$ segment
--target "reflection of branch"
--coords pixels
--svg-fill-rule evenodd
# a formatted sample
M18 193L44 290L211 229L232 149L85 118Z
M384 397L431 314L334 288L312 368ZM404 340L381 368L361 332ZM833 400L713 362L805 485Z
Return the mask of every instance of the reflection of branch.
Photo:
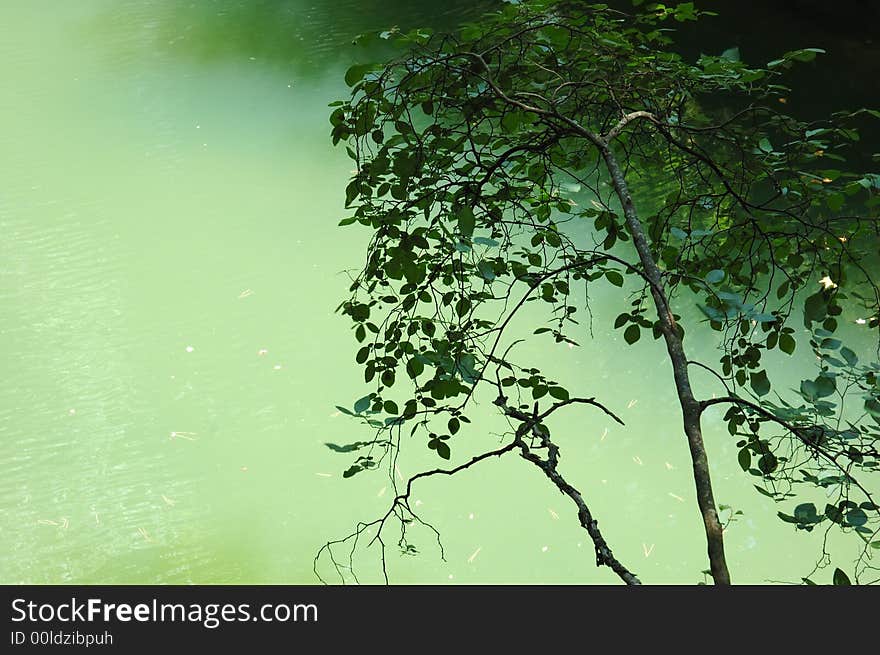
M529 415L508 405L506 397L501 395L494 401L506 415L521 422L515 436L514 445L520 448L522 457L542 470L561 493L570 497L577 507L579 520L594 543L597 566L607 565L628 585L641 585L640 580L619 561L614 556L598 527L598 523L593 517L580 492L566 481L558 471L559 449L550 439L546 428L540 427L542 419L560 407L571 403L567 402L556 403L541 415L537 411L537 403L533 414ZM522 437L530 433L540 443L540 447L547 449L546 460L534 453ZM619 422L623 423L612 412L593 399L574 399L570 402L586 402L600 408Z

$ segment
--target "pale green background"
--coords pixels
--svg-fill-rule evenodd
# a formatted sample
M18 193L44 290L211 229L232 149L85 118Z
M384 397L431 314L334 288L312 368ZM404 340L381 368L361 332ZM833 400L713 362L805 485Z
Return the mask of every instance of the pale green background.
M381 473L341 479L351 457L332 453L323 442L347 443L370 436L333 408L364 395L348 322L332 312L347 290L343 269L359 266L367 233L337 227L351 162L328 142L327 103L345 94L342 73L357 51L343 46L359 30L400 23L443 22L471 3L446 3L447 17L425 3L259 3L86 0L63 2L3 0L0 24L0 349L0 583L315 583L311 560L321 543L386 510L391 490ZM655 341L628 348L610 326L620 307L611 293L594 299L596 341L574 350L546 343L531 350L548 373L600 396L628 422L624 430L594 411L575 409L554 426L562 446L564 471L583 492L619 558L650 583L697 583L706 565L700 519L694 507L687 452L663 351ZM389 555L390 578L397 583L616 583L607 569L598 569L573 507L533 467L512 456L460 476L417 484L418 509L442 532L448 561L440 561L429 534L413 535L423 554L414 558ZM736 463L736 451L717 410L706 432L718 500L746 513L726 534L730 565L735 582L799 579L817 554L819 535L798 534L775 518L774 502L756 493ZM455 438L456 457L493 446L499 425L486 405L473 427ZM361 561L362 581L379 581L375 558L368 552ZM427 458L402 460L404 475L436 462ZM697 377L703 396L717 390L707 378Z

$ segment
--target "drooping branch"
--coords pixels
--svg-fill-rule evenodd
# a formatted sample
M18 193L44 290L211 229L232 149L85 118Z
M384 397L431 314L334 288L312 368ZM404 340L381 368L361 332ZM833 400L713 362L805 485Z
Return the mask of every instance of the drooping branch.
M566 403L559 403L539 415L536 405L533 415L529 415L508 405L506 396L501 395L494 401L503 411L505 415L521 423L516 432L514 445L520 448L522 457L542 470L559 491L570 498L577 507L580 524L587 532L594 544L597 566L608 566L626 585L641 585L640 580L616 558L598 527L598 523L578 490L568 482L558 470L559 448L550 438L549 433L541 422L553 411ZM545 458L541 458L524 439L529 433L547 453ZM615 414L593 399L586 399L582 402L597 406L622 424Z
M827 451L814 439L809 438L805 433L808 427L813 428L817 426L799 426L777 416L764 407L739 396L725 396L700 401L700 412L716 404L730 404L745 408L780 426L793 435L805 445L815 455L825 460L837 469L864 494L866 498L871 504L876 506L872 494L838 462L836 457Z

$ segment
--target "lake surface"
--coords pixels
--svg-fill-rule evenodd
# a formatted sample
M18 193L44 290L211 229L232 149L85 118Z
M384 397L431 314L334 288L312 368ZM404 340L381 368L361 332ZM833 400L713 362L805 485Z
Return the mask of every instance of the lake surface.
M448 25L473 9L475 3L351 2L201 2L81 0L70 2L4 1L0 19L0 307L0 471L0 583L316 583L311 561L321 544L384 512L392 492L382 473L341 479L350 460L323 445L365 439L369 435L335 409L365 394L348 323L333 311L346 292L345 270L360 265L366 232L337 228L351 165L342 150L330 147L327 103L346 94L341 74L360 54L347 44L360 31L394 25ZM628 424L622 429L595 411L574 411L557 424L565 472L586 497L619 559L651 584L701 582L706 559L687 451L663 350L658 342L627 349L611 328L618 307L611 293L593 300L595 340L578 349L534 345L532 352L559 379L597 391ZM532 466L513 456L457 477L417 484L418 508L442 533L447 561L441 560L429 534L414 535L419 557L389 556L390 579L402 583L615 583L609 570L595 568L593 551L572 507ZM819 553L819 535L797 534L775 517L775 503L756 493L736 462L736 449L718 415L706 431L718 501L745 512L726 534L729 564L737 582L800 579ZM472 429L462 433L456 454L492 447L499 424L488 406ZM370 550L361 559L361 581L380 580ZM404 476L431 462L419 455L400 464ZM716 390L709 379L697 378L702 396ZM714 344L690 345L709 359Z

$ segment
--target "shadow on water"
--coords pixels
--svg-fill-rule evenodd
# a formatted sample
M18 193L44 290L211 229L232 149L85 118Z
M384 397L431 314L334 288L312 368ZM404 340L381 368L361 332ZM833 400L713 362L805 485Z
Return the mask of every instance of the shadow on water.
M353 62L358 54L352 43L353 38L364 32L395 28L406 30L421 26L437 30L450 30L463 21L476 17L494 3L484 0L451 0L441 3L423 0L405 2L369 1L311 2L299 0L211 0L195 3L159 2L126 7L115 6L92 26L96 33L133 34L140 33L141 38L128 38L127 43L147 41L151 50L188 58L204 63L232 60L254 60L301 75L319 76L329 65Z

